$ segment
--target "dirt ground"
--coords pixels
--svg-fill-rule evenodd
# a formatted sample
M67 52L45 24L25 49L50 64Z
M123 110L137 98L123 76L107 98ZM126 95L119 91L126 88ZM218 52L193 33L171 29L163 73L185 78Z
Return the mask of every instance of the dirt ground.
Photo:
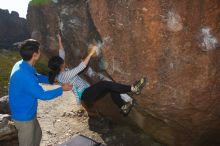
M72 92L71 91L69 92L65 92L62 96L50 101L39 101L38 112L38 119L42 128L43 136L41 143L41 146L50 146L63 143L65 141L69 139L75 134L79 133L88 136L97 140L98 141L103 142L102 138L97 133L90 130L89 131L88 122L88 117L86 113L85 113L76 112L81 109L81 107L77 105L76 106L75 98ZM46 89L51 88L51 86L45 86Z
M63 143L69 139L75 134L81 134L100 142L109 146L136 146L134 145L141 146L162 146L155 142L150 138L137 129L132 127L116 125L106 118L102 117L93 118L89 118L86 112L80 112L81 107L76 104L74 96L72 92L69 92L65 92L62 96L50 101L39 101L38 110L38 119L40 123L42 129L43 135L41 143L41 146L52 146ZM45 90L46 89L56 88L56 86L50 87L52 86L44 86ZM17 146L14 143L13 146Z

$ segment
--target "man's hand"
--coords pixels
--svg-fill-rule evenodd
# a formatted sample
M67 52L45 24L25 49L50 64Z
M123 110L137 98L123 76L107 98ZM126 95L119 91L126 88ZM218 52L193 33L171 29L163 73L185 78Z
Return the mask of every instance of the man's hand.
M72 90L73 86L67 83L62 84L62 87L63 91L68 91Z

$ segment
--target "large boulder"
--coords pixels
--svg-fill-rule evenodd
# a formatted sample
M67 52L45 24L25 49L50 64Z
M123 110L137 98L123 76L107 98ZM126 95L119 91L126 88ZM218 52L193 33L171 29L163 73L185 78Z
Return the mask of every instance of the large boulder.
M0 114L0 141L13 139L17 137L17 131L14 125L14 124L11 120L10 115L4 114Z
M56 36L60 30L62 34L62 39L65 49L67 53L66 57L67 63L72 64L70 65L75 65L79 63L81 58L86 54L88 42L92 42L94 38L95 39L100 37L95 32L94 26L91 23L91 17L89 17L88 6L85 1L58 1L53 1L47 0L43 3L37 3L36 0L32 0L29 5L27 17L29 27L31 35L31 37L36 39L40 41L42 45L43 51L48 57L52 56L57 55L58 49L57 40Z
M219 90L220 86L220 76L219 45L220 33L219 29L220 25L220 1L216 0L210 1L206 0L200 1L193 0L189 1L177 0L171 0L167 1L161 0L157 1L153 0L100 0L80 1L76 0L70 1L61 0L57 1L53 0L45 4L35 5L29 5L28 16L28 21L33 37L38 39L42 42L43 50L48 57L57 54L57 42L55 36L60 28L67 56L66 61L71 66L78 64L87 51L87 45L91 42L95 41L97 42L101 41L105 47L101 49L101 54L92 63L92 67L95 71L99 72L103 71L116 81L122 83L131 84L140 77L145 76L148 78L148 84L145 88L141 96L135 96L138 104L131 114L130 121L133 121L147 133L163 143L173 146L195 146L220 145L220 94ZM114 116L117 112L111 112L112 106L102 99L102 112L108 111L109 115ZM94 75L91 72L87 75Z
M0 48L6 48L12 49L15 45L13 44L24 40L30 37L27 25L27 23L26 19L22 18L20 18L18 12L14 11L13 10L10 14L8 10L6 10L0 9L0 30L1 28L0 37Z

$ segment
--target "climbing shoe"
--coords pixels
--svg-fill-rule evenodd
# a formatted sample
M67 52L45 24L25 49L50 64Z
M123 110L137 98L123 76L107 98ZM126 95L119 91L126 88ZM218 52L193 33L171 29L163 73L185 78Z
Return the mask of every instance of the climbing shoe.
M121 113L125 116L127 116L130 112L133 106L134 106L133 102L128 102L124 104L121 108Z
M136 94L137 94L137 95L141 93L141 91L145 85L146 83L146 78L144 77L134 83L131 88L131 91Z

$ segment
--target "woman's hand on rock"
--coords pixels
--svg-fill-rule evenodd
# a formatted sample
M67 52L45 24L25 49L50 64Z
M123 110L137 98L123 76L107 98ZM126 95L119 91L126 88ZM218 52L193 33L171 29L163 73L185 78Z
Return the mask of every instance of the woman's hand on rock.
M89 55L94 57L96 54L96 52L98 48L95 44L94 47L93 45L90 49L89 47Z

